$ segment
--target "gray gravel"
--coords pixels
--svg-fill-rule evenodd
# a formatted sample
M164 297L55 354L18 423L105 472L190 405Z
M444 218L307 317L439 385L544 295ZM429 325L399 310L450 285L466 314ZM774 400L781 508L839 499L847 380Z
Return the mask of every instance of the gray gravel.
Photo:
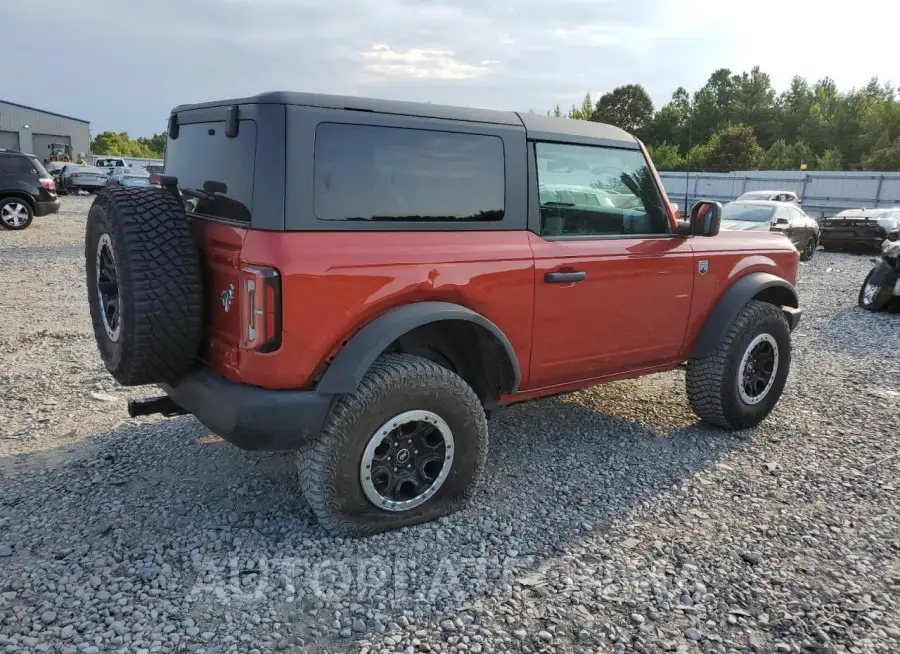
M0 652L423 652L611 652L900 652L900 418L900 315L869 315L855 308L856 292L870 264L867 257L822 253L803 266L799 285L806 314L794 338L794 366L783 400L763 426L736 436L698 425L683 398L683 372L677 371L512 408L493 419L489 477L468 509L440 522L355 542L329 537L316 525L295 484L293 461L285 455L243 453L211 436L191 418L130 420L125 412L124 398L150 389L122 390L104 371L94 348L85 303L81 249L88 198L65 198L60 216L39 219L23 233L0 232L0 352Z

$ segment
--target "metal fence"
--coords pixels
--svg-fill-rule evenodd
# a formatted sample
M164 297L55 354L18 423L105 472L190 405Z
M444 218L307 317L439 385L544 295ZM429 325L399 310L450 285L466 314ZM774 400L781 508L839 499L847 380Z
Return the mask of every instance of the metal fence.
M812 217L828 216L847 208L871 208L900 206L900 173L844 172L760 171L738 171L730 173L710 173L660 172L662 181L670 200L679 204L684 212L698 200L709 199L723 202L732 200L743 193L755 190L783 190L796 192L801 199L804 210Z

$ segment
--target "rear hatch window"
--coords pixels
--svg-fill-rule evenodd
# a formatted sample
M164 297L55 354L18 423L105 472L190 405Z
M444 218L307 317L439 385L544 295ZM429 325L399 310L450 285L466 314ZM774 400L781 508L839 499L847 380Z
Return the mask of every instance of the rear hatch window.
M249 224L251 220L257 134L257 124L251 120L241 120L238 134L230 139L225 133L226 121L180 124L177 138L168 138L164 165L166 174L177 177L186 211L194 217L218 219Z

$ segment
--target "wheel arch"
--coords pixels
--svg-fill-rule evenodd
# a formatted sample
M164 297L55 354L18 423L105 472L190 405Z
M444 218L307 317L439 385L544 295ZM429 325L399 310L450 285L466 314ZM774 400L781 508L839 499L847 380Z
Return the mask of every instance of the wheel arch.
M428 301L414 303L390 310L366 325L345 344L325 371L316 387L317 391L324 394L342 394L354 392L365 374L377 358L384 353L401 352L420 355L452 368L474 388L484 403L496 400L500 392L511 393L518 390L521 373L514 349L502 330L486 317L465 307L453 303ZM443 363L438 357L427 355L426 348L446 359ZM467 345L461 348L460 340Z
M31 208L32 212L36 212L36 203L33 196L26 191L14 190L0 192L0 201L2 201L11 198L23 199Z
M799 300L795 288L786 280L770 273L754 272L739 278L724 292L708 316L690 352L690 358L699 358L707 356L713 352L740 311L751 300L763 301L782 309L792 330L799 319Z

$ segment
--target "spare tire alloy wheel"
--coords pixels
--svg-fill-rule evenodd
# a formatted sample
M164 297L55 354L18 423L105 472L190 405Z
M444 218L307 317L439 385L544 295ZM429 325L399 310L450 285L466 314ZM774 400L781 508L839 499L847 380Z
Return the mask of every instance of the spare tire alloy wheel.
M111 341L118 342L121 334L121 307L119 292L118 276L113 248L109 235L104 233L100 237L98 243L96 261L97 294L99 305L99 309L106 332Z
M122 386L131 386L176 381L186 374L193 364L202 337L203 301L200 257L181 203L164 189L107 187L98 194L88 214L85 238L85 257L86 283L95 341L106 368Z
M376 506L385 510L397 512L409 510L423 504L441 488L452 467L454 452L453 436L449 426L441 417L430 411L415 410L402 413L382 425L370 439L364 451L360 467L360 481L367 499Z
M29 205L24 200L20 200L16 198L10 198L4 201L0 201L0 220L5 228L12 230L21 230L26 228L31 224L33 217L33 213Z

